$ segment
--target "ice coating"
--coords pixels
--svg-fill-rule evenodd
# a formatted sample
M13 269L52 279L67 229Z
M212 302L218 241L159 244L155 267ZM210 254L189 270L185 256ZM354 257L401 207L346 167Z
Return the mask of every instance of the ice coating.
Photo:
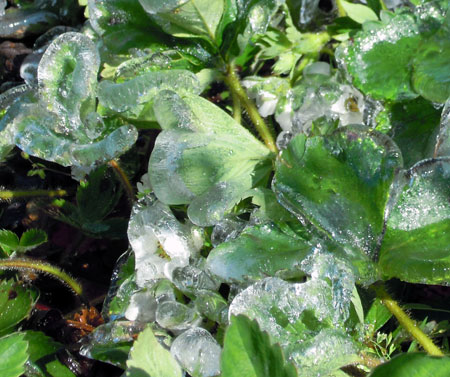
M180 334L174 341L171 346L170 351L173 356L188 373L200 377L212 377L220 374L220 362L221 348L217 342L207 330L198 327L194 327Z
M5 9L7 5L7 1L5 0L0 0L0 17L3 17L5 14Z
M89 38L82 34L73 32L68 32L57 37L50 45L47 49L42 58L38 68L38 84L41 97L48 103L49 110L58 113L66 113L69 119L61 133L66 133L70 132L80 118L80 112L81 108L93 100L97 83L97 74L100 64L100 57L97 49L95 45Z
M185 90L196 94L200 94L200 84L194 73L184 70L175 70L166 70L146 73L129 80L122 83L116 83L106 80L102 81L99 85L98 92L99 101L105 106L115 111L122 112L133 108L140 104L146 104L153 100L153 99L158 92L165 89L180 90Z
M198 268L191 265L187 265L189 266L175 268L173 271L172 279L175 286L183 292L190 294L195 294L199 290L209 290L214 291L218 289L220 284L213 279L203 268Z
M434 155L436 157L450 156L450 98L443 107L440 124L440 129L436 144Z
M18 39L24 38L26 36L32 34L39 34L45 31L54 25L59 21L56 14L44 10L32 9L25 9L9 8L0 19L0 37L7 39L11 38Z
M189 227L178 222L168 207L160 202L156 202L148 205L139 203L135 205L128 227L128 237L136 258L136 282L140 287L144 287L153 280L166 277L172 279L173 268L187 266L189 262L189 257L195 255L196 250L191 235Z
M252 285L237 295L231 303L229 312L230 316L243 314L252 319L256 319L261 329L268 332L272 339L280 343L288 359L293 360L302 371L303 366L309 367L307 376L326 375L332 371L355 360L357 349L350 336L345 335L342 325L346 318L341 316L336 316L336 311L333 305L333 294L332 289L328 283L320 279L312 279L303 284L289 283L277 278L266 278ZM314 328L309 326L310 320L315 322Z
M138 292L132 295L130 301L125 313L125 317L130 321L147 322L151 322L155 321L156 317L156 313L157 303L156 299L153 294L149 291L145 291L141 292Z
M196 293L195 306L197 311L204 316L209 319L223 325L228 325L228 303L219 293L208 290L198 290Z
M156 322L162 327L174 331L182 331L187 329L201 322L201 319L196 312L194 308L188 306L178 302L174 301L167 301L158 305L156 312Z

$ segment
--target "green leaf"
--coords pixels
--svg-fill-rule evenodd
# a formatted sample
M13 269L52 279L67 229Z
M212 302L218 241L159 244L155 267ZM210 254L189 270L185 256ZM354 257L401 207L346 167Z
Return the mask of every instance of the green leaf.
M387 126L391 128L388 133L399 147L402 153L405 168L408 168L423 159L433 157L436 140L436 134L439 126L440 112L428 101L422 98L418 98L411 101L395 103L391 105L386 105L384 110L386 117L386 123L382 126ZM377 122L379 126L385 122Z
M267 276L274 276L280 274L285 277L296 278L304 276L300 264L316 245L292 232L286 233L274 223L260 225L246 228L238 238L221 244L210 252L207 261L208 269L222 280L229 283L236 282L256 281Z
M343 0L339 0L339 1L346 13L348 17L357 22L362 24L366 21L377 21L378 19L376 14L370 7L360 4L354 4L350 2Z
M224 346L221 363L223 377L294 377L298 375L296 369L293 364L287 363L284 357L280 346L271 344L269 336L266 332L261 331L257 322L253 321L242 315L237 316L232 316L230 325L225 335Z
M33 300L29 292L13 280L3 280L0 284L0 333L4 333L24 319L30 314L33 304Z
M13 334L0 338L0 375L3 377L19 377L25 372L25 364L28 360L28 356L27 352L28 344L23 333L13 333Z
M277 278L265 278L255 283L237 295L232 301L229 311L230 315L237 315L242 314L257 321L261 329L268 332L273 341L279 342L287 358L295 363L302 376L309 377L321 375L327 376L334 371L357 360L357 345L345 331L343 324L347 318L353 284L345 288L346 295L342 290L342 285L336 290L327 282L319 277L313 278L305 283L292 284ZM331 279L347 285L348 280L344 273L337 277L337 271L340 267L336 266L322 266L315 270L317 275L319 269L326 271L334 268L335 275Z
M444 103L450 95L450 80L449 76L450 66L450 13L448 13L446 21L439 31L431 37L423 40L414 56L412 82L415 90L425 98L431 101L439 103Z
M118 54L128 54L130 48L158 48L165 47L170 40L168 36L163 33L144 10L138 1L118 0L88 0L89 20L94 30L102 37L102 41L106 46L110 52Z
M147 327L139 336L135 342L131 351L129 360L127 362L127 369L125 373L126 377L181 377L182 373L181 368L172 356L169 351L161 346L153 333L151 328Z
M387 224L386 233L381 246L379 264L381 271L385 278L395 277L408 282L431 284L445 284L450 278L450 245L445 235L450 234L450 208L449 204L450 192L450 160L444 158L435 160L426 160L416 165L408 171L401 173L395 186L397 199L389 213Z
M70 370L57 359L56 353L62 346L60 343L56 342L51 338L42 333L43 332L27 330L25 333L25 339L28 343L28 348L27 352L29 356L29 359L26 365L26 374L35 375L35 373L40 373L35 376L44 377L48 375L44 371L48 372L51 376L58 377L70 377L75 376Z
M376 99L387 100L402 100L411 99L418 96L411 86L411 78L412 68L410 63L421 39L415 19L411 14L397 14L386 22L373 23L376 27L371 29L358 32L352 40L344 43L336 49L336 56L340 64L344 66L353 79L353 84L360 90Z
M17 249L19 245L19 239L17 235L13 232L8 230L3 229L1 230L0 231L0 246L8 255L13 251Z
M77 200L79 214L81 217L82 224L86 222L90 222L92 223L104 219L114 208L117 204L122 192L118 186L116 181L110 177L106 176L106 167L104 166L95 170L89 174L87 181L81 183L77 190L76 198Z
M188 38L197 37L201 37L211 42L214 47L216 44L216 31L223 14L224 8L224 0L217 0L213 1L205 0L186 0L181 2L176 0L167 0L163 1L155 0L138 0L146 12L162 27L164 31L177 37L184 37Z
M46 242L47 242L48 238L46 232L40 229L29 229L23 233L20 239L19 245L18 249L22 252L30 250Z
M447 377L450 366L450 357L439 357L418 353L404 353L393 358L389 361L377 367L368 377L387 377L385 376L394 377Z
M195 224L205 226L214 224L241 199L243 193L252 187L267 175L270 170L268 159L270 152L266 147L222 110L205 99L188 93L180 94L170 91L163 91L158 95L154 107L156 117L163 130L158 136L149 163L149 173L152 186L157 197L165 204L190 204L187 215Z
M387 137L377 132L372 132L361 126L348 126L340 129L328 137L312 137L305 140L305 136L300 134L294 138L277 162L273 188L281 204L297 216L305 218L345 249L345 258L358 268L361 279L372 279L373 270L369 256L374 255L377 243L383 231L385 207L389 198L389 189L394 177L394 173L401 165L401 155L395 144Z
M386 306L382 304L380 300L377 297L370 307L365 317L364 323L372 326L371 331L374 333L380 329L392 316L392 315L386 307Z

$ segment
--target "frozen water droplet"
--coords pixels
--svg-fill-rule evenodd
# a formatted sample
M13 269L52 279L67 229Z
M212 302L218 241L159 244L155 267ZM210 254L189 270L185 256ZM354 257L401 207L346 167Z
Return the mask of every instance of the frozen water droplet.
M179 267L174 269L172 277L172 280L176 287L185 293L189 293L194 294L200 289L213 290L217 290L219 287L219 283L215 282L210 275L209 275L202 269L197 268L193 266L187 266L183 267Z
M228 216L214 226L211 236L211 241L214 247L215 247L224 242L229 241L238 237L246 225L246 222L242 220L237 217Z
M126 309L125 316L128 320L132 321L145 322L153 322L156 317L155 315L157 306L157 302L153 294L149 291L145 291L141 292L138 292L132 295L128 308Z
M289 131L281 131L276 140L276 144L279 150L281 150L285 149L288 145L293 136Z
M175 301L167 301L159 304L156 313L156 320L159 325L164 328L174 331L181 331L193 326L197 322L201 320L197 315L194 309Z
M196 327L186 331L177 337L172 344L170 352L186 371L192 375L203 377L212 377L220 374L220 360L221 348L217 342L208 331L202 328Z

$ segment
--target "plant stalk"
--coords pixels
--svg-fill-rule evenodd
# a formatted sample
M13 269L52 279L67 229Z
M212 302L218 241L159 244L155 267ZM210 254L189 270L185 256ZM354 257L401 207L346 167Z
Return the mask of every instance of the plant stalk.
M108 163L109 166L113 168L117 175L124 188L130 203L130 205L132 205L134 201L134 191L132 186L126 174L117 162L116 160L110 160Z
M0 200L6 200L19 199L33 197L56 197L67 196L68 194L66 190L46 190L41 189L37 190L15 190L17 191L9 190L0 190Z
M388 293L383 284L378 284L373 287L377 296L385 306L396 318L401 325L423 348L429 355L436 356L444 356L443 352L433 343L432 339L427 336L420 328L418 324L408 316L408 315Z
M259 135L262 139L267 147L274 153L278 153L273 134L269 127L259 113L256 106L253 101L251 101L241 84L239 79L232 64L228 64L227 74L225 81L231 91L233 96L236 96L247 111L249 116L255 127Z
M0 259L0 270L27 270L32 271L38 273L42 273L47 274L61 281L65 285L75 292L78 296L82 295L83 290L80 284L73 278L70 275L59 268L48 263L31 259L21 258L13 258L11 259Z

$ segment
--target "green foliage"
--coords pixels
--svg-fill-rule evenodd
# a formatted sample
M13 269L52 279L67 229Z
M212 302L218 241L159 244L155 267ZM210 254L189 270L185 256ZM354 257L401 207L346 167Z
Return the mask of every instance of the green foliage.
M419 327L379 288L383 281L395 278L408 283L447 284L450 277L449 241L450 227L449 16L447 0L427 1L389 11L381 0L362 2L338 0L335 9L324 13L323 2L279 0L87 0L88 23L78 31L50 37L37 69L36 86L16 86L0 96L0 158L14 160L14 145L30 155L71 168L74 177L89 170L89 177L80 181L75 195L55 202L57 218L98 239L128 237L133 255L125 254L115 271L103 310L105 322L80 341L81 355L123 368L126 376L159 377L190 375L194 377L268 376L338 377L362 374L398 376L431 373L442 376L449 360L410 353L398 356L403 350L429 349L433 337L448 351L448 322L425 319ZM34 306L35 292L6 277L0 284L0 367L2 375L73 376L56 355L62 346L38 331L15 332ZM48 240L45 231L32 228L21 235L0 229L0 247L6 256L26 252ZM124 158L131 178L121 177L133 209L121 205L122 190L104 165L130 149L139 138L139 142ZM70 276L44 262L5 258L2 268L27 268L34 262L43 271L64 276L79 294L82 289ZM58 173L37 161L33 166L43 180ZM133 183L148 166L135 202ZM406 329L391 331L394 315ZM22 10L34 15L35 8L19 1ZM436 307L410 306L435 314ZM40 10L53 14L58 11L46 5ZM7 9L7 20L17 12Z
M225 335L224 348L222 358L222 377L235 377L245 375L251 377L295 377L297 374L295 367L291 364L286 363L282 352L279 346L271 344L270 338L267 333L261 331L256 321L251 321L245 316L231 317L231 323Z
M13 333L13 334L0 338L0 371L3 377L18 377L22 375L25 370L25 364L28 359L27 349L28 345L24 338L24 334L20 333Z
M144 331L141 332L137 340L136 340L130 353L130 358L127 362L126 376L135 377L146 377L150 376L159 377L180 377L182 374L181 369L175 360L171 355L169 351L162 346L154 335L151 327L147 327Z
M390 361L376 368L370 375L370 377L381 377L385 376L400 377L439 377L443 377L447 375L450 364L450 359L447 357L433 357L425 354L415 353L408 353L406 354L402 354L397 356Z
M55 201L55 204L60 208L60 212L56 215L58 219L78 228L87 234L93 237L99 237L122 238L126 230L126 219L118 217L110 217L122 194L122 190L118 187L117 182L108 175L106 166L102 166L90 173L86 181L80 182L76 196L77 205L62 199Z

